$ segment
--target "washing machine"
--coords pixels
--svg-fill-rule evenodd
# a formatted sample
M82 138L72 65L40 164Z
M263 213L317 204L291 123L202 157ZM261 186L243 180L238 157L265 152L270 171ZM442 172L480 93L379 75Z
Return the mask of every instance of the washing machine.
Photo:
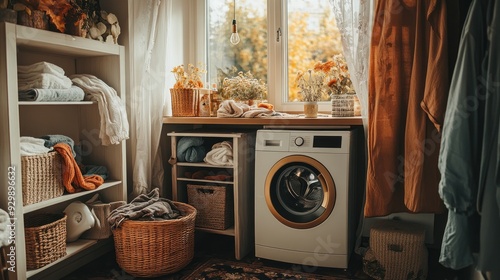
M255 257L307 266L339 268L347 268L354 243L355 217L353 206L354 159L353 154L355 130L276 130L262 129L256 132L255 172Z

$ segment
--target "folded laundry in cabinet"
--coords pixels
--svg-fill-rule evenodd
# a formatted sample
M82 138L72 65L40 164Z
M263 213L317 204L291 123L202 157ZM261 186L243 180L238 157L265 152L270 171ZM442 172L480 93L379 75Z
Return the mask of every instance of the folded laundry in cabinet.
M206 150L203 145L204 141L202 137L181 137L177 144L177 157L178 161L183 162L202 162L206 154Z
M231 165L233 164L233 160L232 143L228 141L222 141L224 142L217 143L212 146L212 150L207 153L205 158L204 159L205 162L209 164L216 165Z
M38 88L34 88L26 90L19 91L18 96L19 101L49 102L51 101L55 102L56 101L62 102L81 101L84 99L85 95L84 90L76 86L72 86L66 89Z

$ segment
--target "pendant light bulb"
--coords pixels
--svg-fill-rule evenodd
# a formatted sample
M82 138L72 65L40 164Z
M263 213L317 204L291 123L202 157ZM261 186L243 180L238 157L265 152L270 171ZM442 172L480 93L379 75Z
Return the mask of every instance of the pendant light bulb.
M232 26L232 33L230 38L230 42L234 45L238 44L240 42L240 38L237 31L236 19L233 19Z

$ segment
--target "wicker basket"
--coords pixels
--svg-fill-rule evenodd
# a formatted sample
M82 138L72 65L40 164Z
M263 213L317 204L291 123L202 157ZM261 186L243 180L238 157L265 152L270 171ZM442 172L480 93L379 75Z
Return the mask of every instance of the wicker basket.
M22 173L22 183L23 205L27 205L58 197L63 195L65 189L62 180L62 159L58 152L51 152L46 154L30 156L25 156L21 157Z
M194 206L198 212L196 222L196 227L223 230L233 225L233 215L234 211L233 206L232 188L220 186L196 185L188 184L187 189L188 203Z
M114 240L117 263L123 270L135 277L155 277L176 272L180 270L190 263L194 255L194 230L196 214L197 213L195 208L187 204L179 202L173 202L176 207L180 210L183 217L177 219L158 221L150 221L128 220L123 222L119 228L112 230Z
M183 117L210 116L211 100L211 90L205 89L170 89L171 96L172 110L172 116L177 117Z
M27 217L25 221L26 258L27 268L28 270L37 269L53 262L66 255L66 215L62 214L39 214L29 217Z
M370 231L370 249L364 257L364 265L363 270L372 277L378 279L426 279L427 271L428 252L425 246L425 230L417 224L399 221L389 220L384 219L379 221L373 225Z

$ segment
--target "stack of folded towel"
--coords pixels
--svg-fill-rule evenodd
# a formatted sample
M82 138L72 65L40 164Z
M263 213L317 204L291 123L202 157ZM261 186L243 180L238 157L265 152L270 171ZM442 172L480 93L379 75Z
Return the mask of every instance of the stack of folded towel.
M209 164L216 165L232 165L233 163L233 158L232 143L227 141L222 141L224 142L217 143L213 145L211 150L207 153L205 158L204 159L205 162Z
M43 61L28 65L24 65L18 66L18 81L19 101L36 101L40 102L53 101L81 101L84 97L84 93L82 89L73 85L71 80L65 75L65 71L60 67L54 64Z
M9 227L10 221L9 215L2 209L0 209L0 247L3 247L9 245L10 243L9 239L10 235L10 231Z

